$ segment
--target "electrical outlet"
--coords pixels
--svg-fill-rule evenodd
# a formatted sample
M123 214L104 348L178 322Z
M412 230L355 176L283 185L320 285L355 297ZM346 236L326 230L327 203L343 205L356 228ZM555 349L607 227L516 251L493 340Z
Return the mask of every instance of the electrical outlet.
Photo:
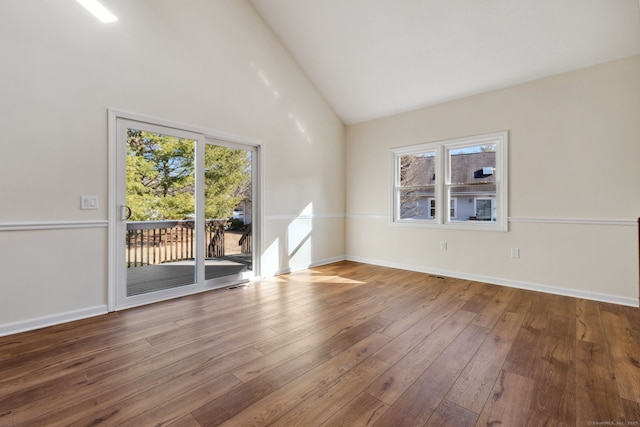
M92 195L82 195L81 198L81 209L84 210L97 210L99 206L98 207L98 203L99 199L98 196Z
M511 248L511 258L514 259L519 259L520 257L520 253L519 248Z
M443 251L447 251L448 247L448 245L446 241L442 241L441 243L440 241L440 249Z

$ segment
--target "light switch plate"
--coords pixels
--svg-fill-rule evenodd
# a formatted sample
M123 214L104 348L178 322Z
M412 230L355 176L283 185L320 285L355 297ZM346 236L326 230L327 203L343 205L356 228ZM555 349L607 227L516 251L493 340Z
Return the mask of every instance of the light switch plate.
M81 209L84 210L97 210L99 206L99 200L98 196L92 195L82 195L81 198Z

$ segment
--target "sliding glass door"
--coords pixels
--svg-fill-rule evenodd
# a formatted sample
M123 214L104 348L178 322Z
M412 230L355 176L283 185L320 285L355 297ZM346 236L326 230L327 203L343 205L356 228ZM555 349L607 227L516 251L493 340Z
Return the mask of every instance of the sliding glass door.
M204 183L205 249L205 280L212 284L221 284L250 277L253 273L253 252L252 247L253 229L253 150L247 148L235 147L221 141L206 139L204 158Z
M126 297L195 284L197 280L194 245L195 193L195 153L196 141L192 136L173 131L162 133L126 126L126 201L125 205L126 225L125 250L126 258Z
M254 147L208 138L202 134L154 124L119 118L117 122L116 237L116 308L123 308L196 292L209 288L227 286L246 280L253 276L254 195L256 151Z

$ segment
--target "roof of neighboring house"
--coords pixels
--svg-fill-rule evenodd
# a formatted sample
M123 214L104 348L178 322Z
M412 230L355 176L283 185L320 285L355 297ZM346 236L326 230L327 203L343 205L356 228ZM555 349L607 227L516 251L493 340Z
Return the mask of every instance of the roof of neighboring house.
M479 153L455 154L451 154L451 166L452 172L451 183L456 184L470 184L495 183L496 152L477 152ZM402 156L401 167L401 186L427 186L434 185L436 182L434 157L425 157L410 155ZM487 174L483 168L492 168L492 174Z

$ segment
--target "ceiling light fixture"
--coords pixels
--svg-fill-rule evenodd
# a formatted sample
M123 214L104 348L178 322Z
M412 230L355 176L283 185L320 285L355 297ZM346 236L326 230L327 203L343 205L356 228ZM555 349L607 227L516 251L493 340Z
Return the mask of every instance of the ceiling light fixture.
M117 17L103 6L98 0L75 0L80 4L102 22L107 23L118 21Z

